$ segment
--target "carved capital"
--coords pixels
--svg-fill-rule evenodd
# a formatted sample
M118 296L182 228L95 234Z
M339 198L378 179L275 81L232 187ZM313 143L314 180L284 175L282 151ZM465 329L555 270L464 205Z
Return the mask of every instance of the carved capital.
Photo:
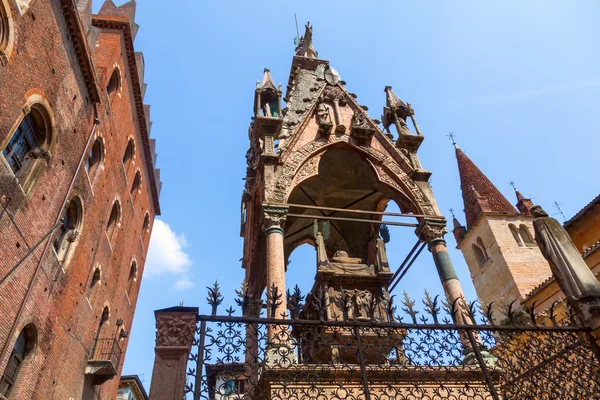
M282 234L284 233L284 231L287 215L288 209L289 208L285 207L263 206L263 228L267 234L276 231Z
M196 327L196 314L194 313L185 314L181 313L174 313L172 314L160 314L156 315L156 327L157 331L156 336L156 346L178 347L191 347L194 338Z
M424 218L420 223L415 232L419 239L423 242L427 243L430 250L432 246L438 244L445 244L444 236L448 231L446 227L446 219L430 219Z
M343 101L345 98L344 91L337 86L328 86L324 89L323 96L324 100L327 101L331 102L338 101Z

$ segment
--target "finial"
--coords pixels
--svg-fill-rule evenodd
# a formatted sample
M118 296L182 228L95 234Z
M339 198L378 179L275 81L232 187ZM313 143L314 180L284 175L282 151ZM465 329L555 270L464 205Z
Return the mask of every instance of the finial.
M447 135L446 135L452 142L453 146L454 144L455 149L459 149L459 148L455 140L456 136L454 133L455 132L451 132Z
M511 188L512 186L516 193L518 191L517 189L514 181L510 181L509 186L510 184Z
M455 218L456 218L454 213L454 209L452 208L450 208L449 211L454 219Z

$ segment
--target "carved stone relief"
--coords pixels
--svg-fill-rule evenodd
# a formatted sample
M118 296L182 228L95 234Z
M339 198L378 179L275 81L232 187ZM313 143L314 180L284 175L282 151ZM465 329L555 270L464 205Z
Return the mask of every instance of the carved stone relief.
M177 346L190 347L194 338L196 323L195 315L166 315L157 317L156 326L157 331L156 336L156 346Z

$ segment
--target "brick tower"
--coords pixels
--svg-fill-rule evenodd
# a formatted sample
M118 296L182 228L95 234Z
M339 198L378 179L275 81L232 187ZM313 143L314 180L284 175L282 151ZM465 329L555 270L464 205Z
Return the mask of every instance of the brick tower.
M143 54L134 50L136 2L132 0L118 7L110 0L105 1L97 15L92 15L92 0L0 0L0 200L0 399L115 399L137 300L154 218L159 213L160 178L155 166L154 140L150 139L150 106L143 104L145 88Z
M466 227L460 224L456 217L452 218L454 226L453 232L459 248L462 252L469 268L474 285L481 303L486 305L492 302L510 303L514 300L521 302L529 292L551 275L549 266L537 247L533 238L532 216L529 211L533 203L516 190L517 202L517 210L462 150L454 143L460 178L466 223Z

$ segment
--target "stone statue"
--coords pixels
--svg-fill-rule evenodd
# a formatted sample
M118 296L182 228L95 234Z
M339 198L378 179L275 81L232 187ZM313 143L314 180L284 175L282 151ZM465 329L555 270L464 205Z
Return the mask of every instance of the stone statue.
M317 112L318 123L330 123L332 122L330 116L329 109L325 104L321 103L320 103L318 107Z
M530 209L534 219L533 223L535 234L535 239L543 255L549 263L554 276L562 290L569 300L575 300L592 295L600 295L600 284L577 250L566 231L556 219L550 217L540 206L536 205Z
M541 207L536 205L532 207L530 211L534 218L535 239L543 255L549 263L554 277L569 302L583 323L595 330L600 329L600 284L581 256L563 227L556 219L550 217Z
M312 27L309 21L304 28L306 28L304 36L300 38L300 42L297 51L296 55L312 58L318 58L318 52L314 49L312 39Z

